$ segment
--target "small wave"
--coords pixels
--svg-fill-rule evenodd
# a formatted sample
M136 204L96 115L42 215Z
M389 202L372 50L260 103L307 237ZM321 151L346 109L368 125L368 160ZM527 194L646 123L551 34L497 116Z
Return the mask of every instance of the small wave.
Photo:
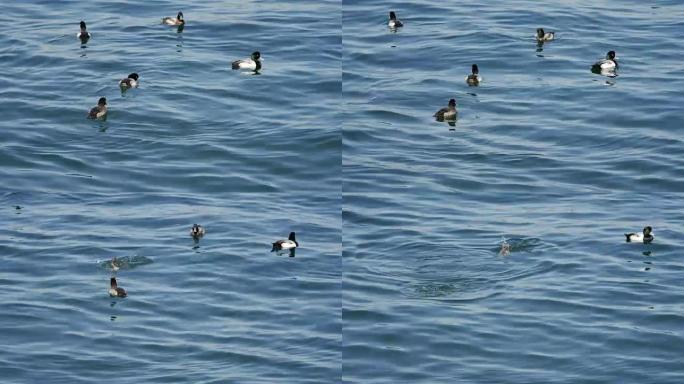
M144 256L135 255L133 256L126 256L119 258L115 258L107 260L102 260L97 262L99 267L103 269L112 270L112 266L116 266L115 270L132 269L137 268L137 267L153 263L153 260L149 258Z

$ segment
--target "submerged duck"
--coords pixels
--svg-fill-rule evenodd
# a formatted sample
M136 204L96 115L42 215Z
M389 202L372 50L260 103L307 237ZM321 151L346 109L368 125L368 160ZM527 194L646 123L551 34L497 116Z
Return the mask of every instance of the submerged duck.
M204 236L205 234L205 230L202 226L197 224L193 224L192 228L191 226L190 234L193 238L198 239Z
M250 70L257 71L261 69L261 60L259 50L252 53L250 58L242 60L237 60L232 62L232 70L245 69Z
M101 97L98 102L98 105L92 108L88 114L88 118L95 119L103 118L106 117L107 111L107 104L106 99L105 97Z
M507 242L505 238L502 238L501 247L499 253L500 256L506 256L510 255L511 247L509 243Z
M643 228L642 233L625 233L626 238L626 242L638 242L646 244L650 243L654 240L654 236L652 234L652 227L648 226Z
M546 42L554 40L555 36L555 32L545 32L543 28L539 28L537 29L536 38L537 42Z
M83 21L81 21L80 24L80 32L77 33L77 37L82 40L82 41L87 40L91 37L91 35L86 29L86 23Z
M477 65L473 63L472 68L472 73L466 77L466 81L468 85L473 86L477 86L482 80L482 79L479 75L479 69Z
M168 25L175 26L183 25L185 22L183 17L183 13L179 11L176 18L170 17L164 17L162 20L162 24Z
M616 52L611 50L607 53L605 58L598 61L592 65L592 70L600 72L602 70L614 70L618 68L618 64L616 60Z
M134 87L138 87L138 83L139 75L136 73L130 73L127 78L121 80L119 83L120 88L125 89L133 88Z
M119 270L121 268L116 264L118 264L116 256L114 256L110 262L110 267L113 272L115 272Z
M388 26L391 28L395 28L402 27L403 25L403 23L401 21L397 20L396 15L394 11L390 11L389 15L389 19Z
M273 243L272 244L272 248L271 252L277 251L290 250L290 257L294 257L294 249L298 247L299 245L295 237L295 232L291 232L289 235L288 240L279 240Z
M117 282L115 277L111 277L110 282L110 284L109 295L113 297L126 297L127 295L126 291L122 288L117 286Z
M433 116L437 118L437 120L445 120L455 119L457 114L456 107L456 103L455 99L450 99L449 102L448 107L440 109L440 110L436 112Z

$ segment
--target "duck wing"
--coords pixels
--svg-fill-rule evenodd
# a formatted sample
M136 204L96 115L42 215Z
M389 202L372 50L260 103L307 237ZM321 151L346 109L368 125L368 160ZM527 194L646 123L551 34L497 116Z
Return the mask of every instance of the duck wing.
M232 62L232 69L235 70L240 69L240 64L246 62L243 60L237 60Z
M127 295L126 291L122 288L121 287L117 287L116 290L118 298L119 297L126 297Z
M439 118L443 118L444 116L449 110L448 108L442 108L433 115L435 117Z
M272 244L272 248L271 252L277 251L282 249L282 246L285 241L286 240L279 240L273 243Z
M100 108L101 107L97 106L91 109L88 116L90 118L97 118L97 116L100 111Z

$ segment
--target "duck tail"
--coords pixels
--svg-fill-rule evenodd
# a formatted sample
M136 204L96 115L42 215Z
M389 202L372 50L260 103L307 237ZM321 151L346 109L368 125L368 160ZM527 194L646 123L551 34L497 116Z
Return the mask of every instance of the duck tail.
M278 250L277 243L272 243L272 247L271 252L274 252Z
M240 61L236 61L232 62L232 69L235 70L239 69L240 67L239 68Z
M624 234L626 237L626 242L631 242L631 239L630 238L631 234L626 234L628 233Z

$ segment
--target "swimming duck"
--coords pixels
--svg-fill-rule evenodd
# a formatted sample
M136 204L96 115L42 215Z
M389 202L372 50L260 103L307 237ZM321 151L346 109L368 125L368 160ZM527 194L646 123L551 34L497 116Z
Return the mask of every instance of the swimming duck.
M107 106L106 99L105 97L101 97L98 102L98 105L92 108L89 113L88 118L95 119L103 118L106 117L107 111Z
M457 114L456 107L456 103L455 99L450 99L449 102L448 107L440 109L440 110L436 112L433 116L437 118L437 120L445 120L455 119Z
M77 33L77 37L83 41L87 41L91 36L91 35L86 29L86 23L83 21L81 21L80 24L80 31L81 32Z
M162 24L168 25L175 26L183 25L185 22L183 18L183 13L179 11L176 18L170 17L164 17L162 20Z
M555 36L555 32L545 32L543 28L538 28L537 30L536 37L536 41L541 43L550 41L554 40Z
M133 88L134 87L138 88L138 83L139 75L136 73L130 73L127 78L121 80L119 83L120 88L125 89Z
M110 284L109 295L113 297L121 297L123 298L127 296L127 294L125 290L117 285L117 282L115 277L111 277L110 282Z
M645 244L651 243L655 237L652 234L652 227L647 226L643 228L642 233L625 233L626 238L626 242L642 242Z
M232 63L232 69L235 70L242 69L246 69L250 70L257 71L261 69L261 65L260 52L256 51L252 53L250 58L242 60L237 60Z
M618 68L618 64L616 60L616 52L611 50L607 53L605 58L598 61L592 65L592 70L596 71L607 70L614 70Z
M193 238L198 239L204 236L205 234L205 230L203 226L194 223L190 231L190 234Z
M277 251L288 250L290 251L290 257L294 257L294 251L299 245L295 237L295 232L290 232L288 240L279 240L273 243L272 244L272 248L271 252Z
M478 86L482 79L479 75L479 70L477 65L473 63L472 68L472 73L466 77L466 81L468 85L473 86Z
M396 15L394 11L390 11L389 15L389 19L388 26L391 28L398 28L403 26L403 24L401 21L397 20Z

